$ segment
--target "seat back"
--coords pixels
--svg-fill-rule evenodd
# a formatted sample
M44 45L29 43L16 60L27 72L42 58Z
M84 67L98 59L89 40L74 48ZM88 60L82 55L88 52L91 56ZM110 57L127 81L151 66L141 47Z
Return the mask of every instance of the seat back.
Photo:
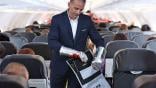
M153 51L156 52L156 40L152 40L145 42L142 47Z
M112 77L112 76L113 68L112 70L113 64L113 59L114 55L118 50L128 48L138 48L138 46L135 42L127 40L114 40L116 41L111 41L107 43L106 48L107 54L106 52L105 66L105 77Z
M116 88L132 88L132 85L135 78L143 74L155 74L156 72L156 56L155 52L149 50L136 48L135 49L130 48L128 49L123 49L119 51L116 52L114 58L113 69L114 67L113 74L113 87Z
M113 39L114 35L106 35L101 37L104 39L104 45L105 47L107 43L111 41L113 41Z
M146 39L144 35L137 35L133 37L132 41L136 42L139 46L141 48L146 41Z
M7 65L8 64L12 62L17 62L22 64L25 65L25 66L27 69L29 73L29 78L32 79L46 79L48 74L47 71L47 70L43 57L39 56L40 55L36 55L20 54L12 54L14 55L9 55L5 57L2 61L0 65L0 71L2 72L3 70Z
M106 49L107 53L106 54L106 58L113 58L116 51L121 50L119 49L130 48L138 48L138 46L135 42L127 40L114 40L116 41L111 41L106 44Z
M37 36L31 41L34 42L46 42L47 44L48 40L47 36Z
M49 49L48 44L49 43L37 42L33 42L26 44L23 46L21 47L23 48L30 48L34 51L36 55L40 55L41 56L46 60L50 60L52 57L52 51Z
M134 36L142 34L140 35L144 35L143 34L142 32L128 32L124 34L127 36L128 40L132 40Z
M20 36L27 38L30 43L34 38L35 38L36 34L28 32L21 32L17 33L13 36L17 36L22 37Z
M10 42L14 44L15 45L17 49L19 49L24 45L27 43L28 43L28 42L27 38L23 37L21 37L11 36L10 38Z
M29 88L28 85L27 79L26 81L23 77L21 77L13 75L1 74L0 75L0 88Z

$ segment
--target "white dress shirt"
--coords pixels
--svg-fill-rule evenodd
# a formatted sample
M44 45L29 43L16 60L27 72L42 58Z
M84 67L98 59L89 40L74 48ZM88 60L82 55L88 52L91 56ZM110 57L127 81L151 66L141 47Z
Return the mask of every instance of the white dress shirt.
M78 18L80 17L78 17L75 19L70 19L69 14L68 16L71 26L73 35L73 39L75 39L77 29L78 23Z
M78 18L74 19L75 20L71 19L70 18L70 22L72 30L73 35L73 39L75 39L77 28L78 22Z

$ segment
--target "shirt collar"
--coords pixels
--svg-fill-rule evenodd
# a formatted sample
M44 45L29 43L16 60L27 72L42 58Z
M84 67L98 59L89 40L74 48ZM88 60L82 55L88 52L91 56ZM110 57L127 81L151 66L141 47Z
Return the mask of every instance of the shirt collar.
M68 11L67 9L67 14L70 21L73 20L71 21L75 21L79 19L79 15L76 19L71 19L69 16Z

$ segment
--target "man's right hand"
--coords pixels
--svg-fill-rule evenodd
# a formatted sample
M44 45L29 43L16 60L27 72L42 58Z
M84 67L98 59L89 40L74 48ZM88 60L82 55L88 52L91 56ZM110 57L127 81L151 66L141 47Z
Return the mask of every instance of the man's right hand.
M88 60L88 59L87 55L83 52L79 51L66 47L62 46L60 50L60 54L63 55L67 56L72 59L81 59L82 62L87 62Z
M79 55L82 62L87 62L88 61L88 57L87 56L84 52L80 52L80 55Z

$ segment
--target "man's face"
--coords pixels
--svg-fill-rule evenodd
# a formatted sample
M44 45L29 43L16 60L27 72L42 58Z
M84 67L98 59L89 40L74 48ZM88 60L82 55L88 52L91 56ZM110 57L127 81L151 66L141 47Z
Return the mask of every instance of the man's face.
M73 1L68 3L69 10L68 11L69 17L72 19L76 19L80 14L84 8L85 4L85 3L79 0L75 0Z

